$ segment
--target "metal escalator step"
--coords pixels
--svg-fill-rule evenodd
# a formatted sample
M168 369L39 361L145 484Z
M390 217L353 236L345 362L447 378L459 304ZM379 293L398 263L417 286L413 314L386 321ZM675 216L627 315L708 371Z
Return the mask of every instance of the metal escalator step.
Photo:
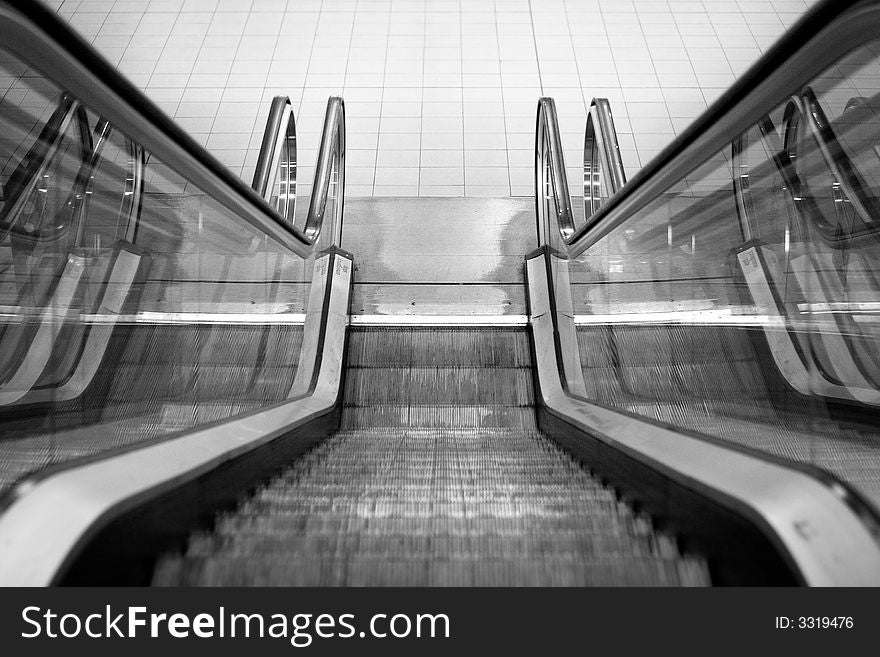
M679 326L662 326L623 326L603 327L597 330L607 331L620 364L638 365L671 364L685 359L690 362L701 363L723 363L731 361L754 359L754 353L747 340L743 340L743 332L723 327Z
M119 357L119 362L137 364L147 362L158 364L172 363L179 364L253 364L259 356L261 349L265 348L265 357L271 360L298 360L303 326L287 325L254 326L195 324L184 325L144 324L135 324L117 327L117 338L124 346Z
M522 540L524 531L534 521L527 512L518 517L503 516L501 507L516 508L502 503L492 504L478 498L457 504L459 508L435 503L409 504L384 502L378 512L368 503L359 503L355 506L341 502L314 504L305 501L301 506L251 505L242 508L237 515L219 518L209 545L227 540L238 549L256 543L264 544L281 536L286 547L301 532L300 538L316 539L327 536L337 539L343 534L356 532L360 540L370 536L392 543L434 538L438 535L466 538L471 541L503 538L507 541ZM557 543L618 537L655 544L657 539L648 523L644 519L620 520L628 517L613 504L606 504L587 498L578 500L579 513L565 506L557 507L553 539ZM482 504L486 511L471 514L461 509L463 505L472 506ZM529 540L543 541L546 537L536 536ZM194 543L190 548L192 553L199 552ZM255 538L238 536L243 531ZM409 493L402 489L399 496L404 497ZM388 515L391 508L399 515Z
M198 563L163 561L157 569L155 584L160 585L178 584L188 586L199 585L206 581L224 582L231 586L567 586L703 586L707 583L704 565L685 559L632 558L625 563L600 561L581 563L560 562L543 559L511 563L507 560L438 560L406 558L390 563L384 559L355 557L344 563L313 559L297 563L280 561L264 564L254 564L252 559L245 557L222 562L211 561Z
M695 405L723 402L739 403L747 414L750 406L758 406L765 415L769 408L769 396L757 357L742 332L731 335L726 328L674 327L627 327L578 329L578 338L588 398L604 403L616 405L654 401L661 405L692 400Z
M110 402L122 403L133 400L191 402L196 405L204 402L242 399L271 403L283 399L290 389L298 360L302 329L298 326L246 327L231 325L192 325L187 327L145 326L133 331L128 328L129 339L115 368L108 398Z
M203 327L197 325L173 326L142 324L119 326L119 338L123 345L118 361L122 363L137 365L144 363L163 364L167 363L190 364L197 363L205 332Z
M350 330L341 429L240 503L236 510L217 515L212 531L192 534L185 553L163 556L154 574L155 584L412 585L465 585L706 584L710 580L704 560L681 556L674 540L660 533L536 429L528 333L521 329L377 329L360 327Z
M579 326L576 333L579 353L584 370L605 367L616 362L611 330L606 326L592 326L588 328Z
M534 393L527 331L519 329L416 328L398 329L376 328L357 328L350 331L342 424L341 429L373 427L500 427L534 429Z
M866 495L872 503L880 508L880 460L876 459L875 436L864 428L834 415L798 395L778 372L771 356L755 347L767 338L740 327L665 325L661 326L579 326L578 337L582 368L589 399L673 426L716 437L774 455L827 469ZM818 347L813 356L827 359L827 354Z
M191 387L197 372L197 364L160 364L122 364L114 367L112 384L107 399L110 404L135 400L139 401L168 399L173 400L180 399Z
M585 534L523 538L521 529L519 534L414 535L408 532L398 534L381 532L356 534L320 533L310 531L300 536L292 536L289 532L264 535L254 539L227 540L208 543L200 550L191 549L187 557L194 558L201 553L202 558L210 558L212 553L219 548L224 550L225 558L247 557L258 553L261 559L282 559L289 554L307 554L328 559L339 559L355 553L362 557L384 557L390 559L406 554L423 555L431 559L469 559L479 552L501 559L536 559L552 555L555 560L572 562L604 558L611 554L631 554L651 557L662 550L652 538L644 537L637 539L622 533L616 534L607 531ZM677 554L665 555L674 558Z
M383 404L372 406L360 406L346 405L343 410L341 426L341 430L376 427L394 427L427 428L433 427L456 428L502 427L508 428L536 429L534 409L530 406L498 406L476 405L434 406L418 406L406 404Z
M392 404L409 402L413 405L481 404L488 405L532 405L534 401L531 370L524 368L495 367L491 368L452 366L433 367L349 368L346 375L345 390L345 400L352 405Z
M538 431L494 428L454 429L397 429L387 428L341 431L311 451L247 499L235 511L218 516L213 532L194 534L184 555L165 555L154 573L154 584L297 585L689 585L709 582L705 562L681 556L673 540L652 530L650 522L636 514Z
M766 401L769 397L760 372L755 363L745 366L741 363L730 362L718 363L689 363L685 361L681 363L679 376L682 383L682 389L694 397L701 398L749 401L768 406Z
M265 331L265 353L264 358L266 363L280 365L289 364L295 367L298 361L303 337L303 326L271 325Z
M522 330L501 329L373 328L359 327L350 329L348 340L348 367L360 368L375 366L382 367L419 367L442 366L503 367L511 368L532 366L528 333Z
M198 364L203 365L244 365L256 363L260 355L261 343L265 329L261 326L249 327L225 326L205 327L202 346L198 356Z
M689 361L698 363L753 361L755 357L754 349L741 328L736 328L717 326L686 326L674 325L670 327L659 328L668 332L669 340L673 355L685 355ZM647 330L658 330L657 326Z

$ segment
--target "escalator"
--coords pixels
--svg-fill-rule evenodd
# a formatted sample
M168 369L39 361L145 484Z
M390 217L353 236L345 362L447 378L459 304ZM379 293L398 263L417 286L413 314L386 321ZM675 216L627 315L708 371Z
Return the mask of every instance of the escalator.
M835 169L834 199L852 204L824 234L848 246L845 258L814 233L818 217L792 182L841 157L831 149L785 155L780 130L786 105L827 68L871 40L880 4L821 4L702 118L631 181L625 181L609 102L594 100L586 129L583 214L570 195L553 100L539 100L535 160L537 212L521 199L344 199L345 113L341 98L329 99L309 204L296 206L297 144L292 106L284 96L272 101L253 184L248 186L214 160L42 6L0 3L1 63L16 98L38 97L46 106L0 105L9 125L2 152L0 394L0 584L408 586L880 584L880 516L875 497L876 420L870 371L833 356L832 342L855 363L870 353L873 239L869 201L854 203L853 168L866 169L865 158ZM862 273L840 278L847 300L819 294L794 253ZM870 103L862 103L829 123L866 125ZM820 307L849 313L831 323L809 314ZM773 252L780 264L776 274L765 263Z
M2 325L3 377L0 387L5 439L0 445L0 492L5 492L21 478L52 465L129 446L249 411L282 400L292 388L297 366L286 354L299 354L305 298L304 264L286 258L256 233L237 235L220 220L208 231L203 226L204 200L167 176L157 174L154 160L108 123L62 93L59 105L11 176L10 194L1 218L8 237L2 249L7 264L9 303L20 315ZM66 126L76 119L84 141L78 151L43 147L64 142ZM125 183L112 183L115 174ZM283 306L271 301L283 297Z
M583 469L537 429L528 334L524 329L371 328L351 330L348 339L348 362L340 430L216 521L213 531L192 536L184 555L168 555L158 564L154 585L211 585L400 586L707 585L710 581L705 559L681 556L674 540L653 530L649 520L637 515L597 478Z
M593 208L587 221L595 236L570 249L559 241L579 242L574 232L549 237L559 251L570 253L566 274L572 285L562 295L569 299L579 358L572 366L582 397L685 431L711 436L727 444L819 469L847 484L872 514L880 507L880 453L877 449L876 317L878 237L871 179L877 156L866 136L877 129L868 98L858 96L860 85L869 88L876 70L876 45L869 39L817 68L783 93L750 110L759 119L741 124L702 152L703 161L686 163L638 201L613 194L621 188L608 176L597 194L612 208ZM608 217L616 200L642 204L622 223ZM652 166L670 169L675 145ZM595 169L614 169L613 157L608 155ZM646 171L635 182L645 188ZM704 120L721 120L719 111Z

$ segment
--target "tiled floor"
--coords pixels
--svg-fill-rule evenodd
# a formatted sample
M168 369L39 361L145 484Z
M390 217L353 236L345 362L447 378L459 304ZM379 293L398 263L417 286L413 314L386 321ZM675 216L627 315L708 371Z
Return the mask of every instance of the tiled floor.
M227 165L250 181L271 96L288 94L297 110L300 195L307 191L328 95L342 95L346 102L348 130L347 195L533 196L532 167L536 101L542 94L556 99L571 178L578 180L585 116L592 96L610 98L625 162L630 175L662 149L814 2L807 0L54 0L50 3L145 92Z

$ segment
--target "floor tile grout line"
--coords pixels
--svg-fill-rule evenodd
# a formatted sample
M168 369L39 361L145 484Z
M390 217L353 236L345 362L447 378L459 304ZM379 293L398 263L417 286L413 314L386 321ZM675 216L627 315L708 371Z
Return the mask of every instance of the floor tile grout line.
M572 33L570 15L568 4L564 4L564 9L567 27L567 31L573 55L575 70L579 84L584 112L583 128L582 133L585 133L590 107L592 100L592 94L589 101L582 82L580 65L578 61L574 37ZM583 196L584 192L585 181L582 175L580 180L570 181L578 183L579 191L576 187L576 196ZM573 211L577 214L582 214L585 220L586 208L582 205ZM582 159L579 164L581 170L585 170L585 164ZM566 167L571 167L572 163L566 163ZM565 150L565 145L563 142L563 154ZM584 144L580 143L581 148L584 148Z
M202 51L207 40L210 31L210 27L213 22L216 11L211 11L211 19L207 24L198 49L195 60L187 78L187 81L183 88L180 99L175 110L174 115L175 120L177 120L177 115L180 109L180 105L184 102L183 99L187 91L191 88L189 83L192 79ZM215 110L214 115L211 119L211 127L208 131L208 140L210 140L210 135L213 134L213 126L219 111L219 106L222 101L222 93L221 98ZM159 59L161 62L162 53L160 53ZM181 12L178 12L178 20L179 18ZM205 146L207 149L207 139ZM224 91L226 87L224 84Z
M378 166L381 140L382 134L382 124L383 108L385 93L385 85L388 66L388 58L389 44L391 33L391 27L393 12L393 3L389 0L388 6L389 8L385 32L385 51L383 59L383 66L381 92L379 95L379 110L376 147L376 155L374 160L373 175L373 179L371 195L375 195L375 191L377 183Z
M465 98L464 75L465 67L464 44L464 37L462 3L468 0L458 0L458 7L459 47L459 87L461 95L461 147L462 185L463 193L466 198L468 191L467 169L465 160L467 148L465 121Z
M229 71L226 75L226 80L223 86L224 90L229 88L229 83L239 50L240 50L244 33L244 27L242 27L242 31L238 35L238 39L235 46L235 51ZM213 126L216 122L220 110L219 103L214 119L208 138L209 143L214 133ZM222 13L214 10L211 25L216 18L217 13ZM250 16L252 4L248 6L247 16ZM238 166L238 174L240 177L242 167ZM232 169L233 167L226 165L228 168ZM207 31L210 32L210 25ZM245 20L245 25L247 22L247 17ZM211 34L207 34L206 39Z
M122 51L120 55L117 60L113 62L114 66L118 67L124 57L125 53L128 49L130 45L132 40L137 32L137 27L134 27L130 35L123 35L128 37L128 41L125 47L121 49ZM138 19L138 26L140 21L143 16L145 12L140 12L140 16ZM107 13L107 19L112 13L112 9ZM103 28L106 24L106 19L102 27ZM116 4L114 4L115 9Z
M532 4L532 0L527 0L528 5L532 39L535 50L535 59L537 67L540 94L543 98L544 95L544 88L538 43L534 19L534 13Z
M422 13L423 18L422 25L422 56L421 69L422 73L421 84L421 98L419 114L419 157L418 178L416 194L422 196L422 172L424 168L422 161L424 130L425 106L425 74L427 51L427 5L425 2Z
M497 0L493 1L493 17L494 29L496 40L496 45L498 52L497 56L499 83L499 89L501 105L501 117L505 141L505 156L507 165L508 196L512 196L513 186L513 181L511 175L510 148L506 115L506 109L504 89L504 84L501 55L501 43L498 24L498 15Z

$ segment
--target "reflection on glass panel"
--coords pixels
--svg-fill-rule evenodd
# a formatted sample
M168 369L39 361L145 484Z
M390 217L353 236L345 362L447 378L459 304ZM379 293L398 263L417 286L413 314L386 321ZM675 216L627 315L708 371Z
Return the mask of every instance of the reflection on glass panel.
M880 129L877 95L880 91L880 49L875 42L852 53L729 144L569 263L570 290L577 324L581 365L590 399L667 424L830 469L880 507L880 225L876 202L880 181Z
M291 390L298 361L312 260L304 261L219 204L184 177L43 78L0 51L0 287L0 494L21 477L52 463L99 452L225 418L285 399ZM282 189L292 178L285 167L279 178Z

